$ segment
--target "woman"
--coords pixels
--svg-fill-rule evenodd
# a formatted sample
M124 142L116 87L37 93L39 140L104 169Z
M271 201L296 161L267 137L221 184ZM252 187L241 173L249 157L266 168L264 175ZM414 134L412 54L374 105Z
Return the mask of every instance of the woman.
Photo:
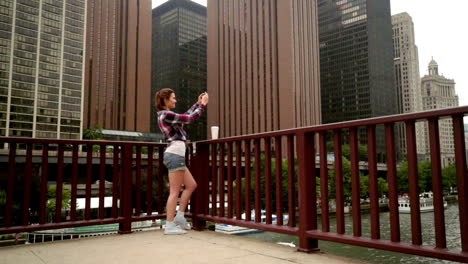
M191 173L186 166L185 161L185 157L186 147L185 143L187 135L182 125L191 123L200 117L204 111L209 99L208 94L204 93L199 96L198 101L185 114L178 114L171 111L176 105L176 97L174 91L168 88L164 88L156 93L156 106L158 110L158 124L161 130L169 144L164 153L164 159L163 161L169 172L169 179L170 191L166 206L167 216L166 226L164 234L185 234L190 227L185 218L184 213L191 196L192 192L196 189L197 185ZM176 216L175 214L178 198L182 184L184 184L184 190L182 193L178 210Z

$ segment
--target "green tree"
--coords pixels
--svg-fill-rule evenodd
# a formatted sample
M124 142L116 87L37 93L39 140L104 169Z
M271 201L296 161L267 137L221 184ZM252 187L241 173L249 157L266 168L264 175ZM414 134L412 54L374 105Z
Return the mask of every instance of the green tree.
M5 215L6 196L6 191L5 191L1 189L0 190L0 217L4 217Z
M388 194L388 184L386 180L382 178L378 178L378 183L379 197L381 197L385 194Z
M419 182L420 192L427 192L432 191L432 170L431 163L429 160L425 160L419 163L418 164L418 170Z
M432 172L431 163L428 159L419 163L418 164L418 174L419 188L419 192L426 192L432 190ZM398 191L401 193L405 193L409 192L409 174L408 163L409 162L405 161L400 168L397 173L398 181L397 179L398 185Z
M47 214L49 217L49 222L50 220L51 222L55 215L56 205L56 186L50 186L48 190L47 212ZM62 192L62 210L71 208L71 190L67 189L63 189Z
M397 178L398 192L401 193L407 193L409 190L409 177L408 179L409 172L408 167L408 163L409 162L405 161L397 172Z
M449 187L457 186L457 182L456 165L454 164L450 164L450 165L442 169L442 173L443 179L442 177L443 183L443 185L444 189L448 190L451 188Z
M84 129L83 134L83 139L92 140L103 140L103 138L102 127L101 127L97 124L92 128L88 129Z
M360 161L368 161L368 149L367 145L358 144L358 148L359 158ZM350 146L349 144L345 144L343 145L342 146L342 153L345 158L349 160L351 160L351 151ZM327 141L327 152L332 153L334 150L334 143L333 141L329 141L328 143Z
M0 224L2 220L1 219L2 218L6 216L6 208L7 192L4 190L0 189L0 222ZM20 206L19 202L17 202L13 201L12 205L12 209L11 213L12 217L12 222L14 223L18 223L19 219L18 220L20 213Z
M152 206L151 211L156 211L161 207L163 212L166 204L166 199L169 194L169 188L167 188L168 184L168 178L166 172L162 175L157 175L159 168L155 166L153 167L152 182L151 188L152 200ZM147 177L147 171L143 171L141 176L142 178L141 194L142 208L142 212L146 212L148 205L146 201L147 193L149 191ZM163 200L159 200L159 195L160 184L162 185L163 195L162 193ZM162 177L162 182L161 184L158 177ZM136 174L135 172L133 176L135 181ZM163 213L161 212L158 211L158 213Z
M287 209L288 203L288 194L289 190L288 179L288 161L283 159L281 164L282 170L281 180L282 184L282 207ZM262 152L260 162L260 182L261 192L260 194L262 206L263 208L265 205L265 190L266 182L265 171L266 165L265 160L265 156ZM271 166L271 184L270 188L272 189L272 208L276 208L277 195L276 192L276 159L272 155ZM255 164L252 164L251 173L251 184L250 188L251 194L251 203L253 206L255 199L254 195L255 189L256 180L255 173ZM297 196L298 191L298 187L297 183L298 181L297 176L298 174L297 159L295 159L294 164L294 174L296 178L295 191ZM244 177L242 180L242 190L244 196L245 191L246 183ZM234 183L234 190L235 188L235 181Z
M342 159L343 176L344 192L344 196L346 201L351 201L352 187L351 162L345 156ZM335 168L329 169L329 199L336 199L336 189L335 172ZM369 181L368 176L364 176L361 172L359 172L360 182L360 197L364 198L368 196L368 191Z
M103 140L104 138L102 131L102 128L97 124L92 128L88 129L84 129L83 134L83 139L90 140ZM100 150L100 146L98 145L93 145L93 152L99 152Z
M361 172L360 175L360 196L361 198L365 198L369 197L369 176L367 175L363 175Z
M0 189L0 207L4 207L6 203L6 191Z

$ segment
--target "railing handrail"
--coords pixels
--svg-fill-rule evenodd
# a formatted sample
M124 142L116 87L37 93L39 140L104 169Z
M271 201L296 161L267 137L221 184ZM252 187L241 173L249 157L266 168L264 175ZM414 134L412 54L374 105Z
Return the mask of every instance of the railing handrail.
M468 113L468 106L462 106L456 107L442 109L422 111L421 112L390 115L389 116L375 117L365 119L346 121L334 123L324 124L279 130L271 132L264 132L239 136L235 136L217 139L211 139L193 142L197 144L204 144L226 142L233 142L239 140L245 140L281 136L293 135L302 132L308 133L311 132L318 132L330 130L374 125L403 122L412 120L416 120L416 121L433 118L442 118L457 115L462 115Z
M390 123L404 122L411 120L419 120L439 117L446 117L456 115L460 115L468 113L468 106L462 106L456 107L442 109L422 111L421 112L400 114L356 120L347 121L309 126L287 129L279 130L271 132L265 132L215 139L210 139L192 142L196 144L200 144L226 142L231 142L239 140L244 140L280 136L293 135L299 132L317 132L329 130L357 127ZM60 139L38 138L12 137L0 136L0 142L7 141L18 143L37 143L40 139L40 143L55 144L67 144L72 145L78 142L82 145L122 145L131 144L137 146L146 146L150 145L155 146L166 146L168 143L162 143L134 141L122 141L100 140L80 140Z
M39 138L14 137L13 137L0 136L0 142L26 143L31 143L35 144L39 143L48 144L59 144L72 145L76 144L83 145L91 145L120 146L126 145L143 146L153 146L157 147L161 146L163 147L167 145L167 143L153 142L131 141L122 141L100 140L81 140L61 139Z

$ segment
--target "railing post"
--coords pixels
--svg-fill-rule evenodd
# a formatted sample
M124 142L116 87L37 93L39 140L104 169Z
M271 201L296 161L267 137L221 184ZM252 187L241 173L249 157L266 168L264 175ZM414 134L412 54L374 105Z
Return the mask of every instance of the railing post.
M298 173L299 179L299 246L298 251L305 252L312 252L319 251L317 239L308 238L305 233L307 231L317 229L316 191L316 185L315 158L314 137L314 133L308 133L300 132L297 136Z
M193 160L192 165L193 170L192 173L197 183L197 188L193 194L191 206L193 206L193 214L192 218L194 230L200 231L206 229L206 221L200 219L199 216L208 214L209 185L209 144L201 144L197 143L196 150L197 150L196 154L192 156Z
M440 148L439 127L439 123L437 118L430 118L429 121L429 134L431 154L432 182L433 189L434 219L435 229L436 247L441 249L447 248L446 238L445 223L444 210L443 191L442 176L441 161Z
M460 233L461 244L462 252L468 252L468 221L467 223L468 215L468 172L466 162L466 152L464 137L464 130L463 115L456 115L452 117L453 119L454 142L455 144L455 158L457 178L458 193L459 209Z
M422 245L422 241L421 218L420 211L419 188L418 166L417 155L416 138L415 129L415 120L405 121L406 131L407 149L407 153L409 180L409 190L411 210L411 220L412 242L415 245Z
M394 123L386 123L385 126L386 150L387 160L387 175L389 198L390 229L391 231L391 242L400 242L401 237L400 234L400 224L398 208L398 193L397 174L396 163L395 146Z
M132 220L131 222L132 212L132 174L133 150L133 146L128 144L123 145L121 164L122 171L121 176L121 194L120 199L121 217L124 217L124 222L119 224L119 234L126 234L131 233L131 228Z

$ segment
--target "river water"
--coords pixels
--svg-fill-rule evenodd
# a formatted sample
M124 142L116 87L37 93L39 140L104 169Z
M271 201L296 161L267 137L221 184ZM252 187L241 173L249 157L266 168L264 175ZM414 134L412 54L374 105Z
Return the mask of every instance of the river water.
M319 248L323 252L361 260L371 263L381 263L385 264L402 263L435 263L459 263L449 261L417 256L363 247L354 246L324 241L319 241ZM445 210L445 218L447 245L448 248L460 250L461 246L459 223L459 217L458 204L451 203ZM424 245L435 245L434 217L433 212L421 213L422 233ZM243 236L271 242L293 242L296 246L299 244L296 236L267 232L248 234ZM400 223L401 241L411 243L411 225L410 214L400 214ZM380 213L381 238L390 240L390 231L389 212ZM370 237L370 214L362 214L362 232L364 237ZM346 234L352 235L352 215L345 216L346 230ZM336 232L336 220L333 216L330 220L330 232ZM319 220L319 230L321 229Z

